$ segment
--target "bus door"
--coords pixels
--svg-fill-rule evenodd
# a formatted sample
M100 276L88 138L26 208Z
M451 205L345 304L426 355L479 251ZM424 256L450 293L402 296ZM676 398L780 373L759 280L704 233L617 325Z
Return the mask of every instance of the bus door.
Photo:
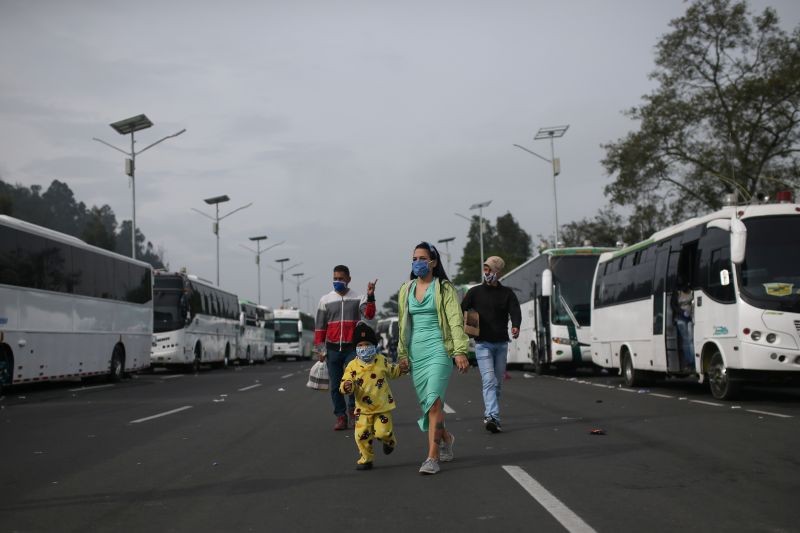
M652 346L653 352L652 357L653 361L662 362L666 362L667 356L667 347L668 343L665 330L666 316L669 307L665 303L666 281L670 254L668 242L658 247L656 254L656 260L653 290L652 332L653 336Z

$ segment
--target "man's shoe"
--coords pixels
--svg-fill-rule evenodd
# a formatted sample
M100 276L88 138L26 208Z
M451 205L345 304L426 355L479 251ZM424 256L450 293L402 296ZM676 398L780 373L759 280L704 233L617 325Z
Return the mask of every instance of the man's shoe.
M348 429L347 418L345 415L341 415L337 417L337 421L333 429L336 431L344 430Z
M367 470L371 470L373 466L373 462L368 462L364 463L360 463L356 465L356 470L362 471Z
M450 432L451 439L449 443L443 439L439 446L439 460L442 462L449 462L453 460L454 456L453 449L453 445L455 440L455 436Z
M437 459L427 458L422 464L419 470L419 473L427 475L432 475L438 473L440 469Z
M490 416L485 422L485 426L488 431L492 433L498 433L502 431L499 421Z
M386 443L383 443L383 452L386 456L390 454L394 451L395 447Z

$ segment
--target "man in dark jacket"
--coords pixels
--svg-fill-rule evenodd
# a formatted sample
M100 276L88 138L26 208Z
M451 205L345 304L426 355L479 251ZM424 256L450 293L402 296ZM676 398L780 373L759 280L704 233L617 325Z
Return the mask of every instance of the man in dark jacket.
M484 423L487 430L494 434L502 431L499 413L499 404L502 383L506 368L508 345L508 323L510 317L512 338L518 338L521 319L520 306L517 297L511 289L501 285L498 280L505 266L503 259L497 256L491 256L484 262L484 279L482 284L473 287L466 293L461 305L464 311L473 310L479 313L479 334L475 339L475 353L482 380L485 411Z

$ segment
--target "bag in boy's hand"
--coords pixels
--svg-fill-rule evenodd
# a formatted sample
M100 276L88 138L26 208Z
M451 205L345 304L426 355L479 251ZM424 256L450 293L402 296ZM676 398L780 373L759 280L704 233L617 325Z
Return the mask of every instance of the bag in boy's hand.
M471 338L477 337L480 333L479 326L479 316L478 312L474 311L464 311L464 332Z
M329 390L329 376L326 363L318 361L310 368L308 383L305 385L309 388L317 390Z

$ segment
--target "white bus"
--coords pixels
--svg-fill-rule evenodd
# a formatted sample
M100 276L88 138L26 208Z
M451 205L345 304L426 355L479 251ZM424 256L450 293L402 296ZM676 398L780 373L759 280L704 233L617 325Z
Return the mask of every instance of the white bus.
M700 382L708 381L713 396L718 399L733 399L746 381L800 378L800 206L793 204L729 207L705 216L692 219L654 234L650 239L617 252L604 254L597 265L593 293L592 324L592 357L598 365L621 370L626 384L634 387L656 376L697 376ZM694 364L682 361L673 314L675 292L681 284L690 286L694 304L693 311L694 332L688 357Z
M501 283L514 291L520 303L522 318L519 337L509 343L508 364L532 364L536 373L541 374L551 365L573 368L592 364L590 345L591 338L590 302L594 272L600 254L612 249L591 247L551 248L524 263L501 278Z
M274 320L273 312L267 308L248 301L240 301L240 322L239 337L237 345L237 358L241 364L251 364L255 362L266 363L272 356L274 337L274 327L270 327Z
M70 380L107 373L113 381L120 379L125 373L147 368L150 363L150 340L152 333L152 271L150 265L87 244L76 238L6 216L0 216L0 388L16 384L57 380Z
M274 357L294 357L310 359L312 355L315 323L314 318L310 315L296 309L275 309L274 314Z
M175 366L188 367L198 371L203 363L219 367L228 367L236 356L239 327L239 302L237 296L215 287L212 283L182 272L176 273L156 271L154 278L153 334L151 360L153 366L171 367Z

